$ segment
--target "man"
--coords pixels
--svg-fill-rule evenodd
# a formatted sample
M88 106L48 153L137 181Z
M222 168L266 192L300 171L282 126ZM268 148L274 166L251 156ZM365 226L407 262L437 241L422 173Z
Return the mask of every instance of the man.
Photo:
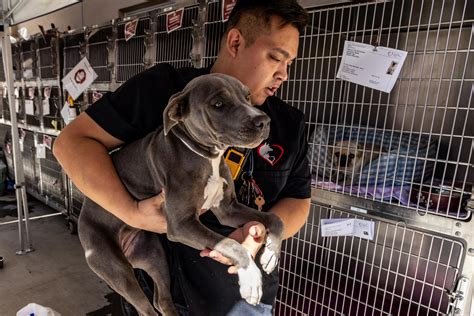
M252 104L258 106L272 118L270 136L259 148L252 150L235 187L240 200L255 207L255 197L264 197L263 211L273 212L281 218L284 224L284 238L288 238L296 233L306 221L310 203L310 183L308 163L305 157L307 148L304 132L304 119L302 113L273 96L283 81L287 80L288 68L297 56L299 34L307 22L307 13L295 0L261 1L239 0L230 16L227 29L222 39L220 52L215 63L208 69L185 69L177 70L168 65L158 65L132 78L113 93L108 93L64 129L55 142L54 153L66 172L83 193L130 226L162 234L166 232L166 222L160 207L165 198L161 195L138 202L127 192L117 175L108 152L143 136L162 125L162 113L170 96L179 91L193 78L210 72L222 73L234 76L250 88ZM172 292L175 303L183 308L183 314L198 315L270 315L278 286L278 271L269 275L263 274L263 296L260 305L250 306L240 298L236 276L227 273L235 273L235 267L226 268L231 263L217 252L208 249L200 252L184 245L164 241L168 252L172 279ZM205 212L200 219L209 228L238 240L255 256L264 241L265 230L260 223L252 222L236 230L220 225L211 212Z

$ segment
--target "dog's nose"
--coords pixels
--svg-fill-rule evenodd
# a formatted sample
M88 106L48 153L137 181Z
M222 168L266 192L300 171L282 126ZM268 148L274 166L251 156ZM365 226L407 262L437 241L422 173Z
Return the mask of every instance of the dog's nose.
M257 129L261 129L260 130L268 127L270 123L270 118L266 115L258 115L252 119L252 122Z

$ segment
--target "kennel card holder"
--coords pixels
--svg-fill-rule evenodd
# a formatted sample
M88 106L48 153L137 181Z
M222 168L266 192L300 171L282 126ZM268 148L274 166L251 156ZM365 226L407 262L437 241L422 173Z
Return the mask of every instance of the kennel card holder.
M390 93L397 79L407 55L408 52L387 47L377 46L375 50L373 45L345 40L344 47L341 63L336 77L347 81L385 92Z
M374 236L374 231L375 225L373 221L371 221L353 218L333 218L329 219L321 219L321 236L324 237L347 236L352 236L370 240L373 240Z

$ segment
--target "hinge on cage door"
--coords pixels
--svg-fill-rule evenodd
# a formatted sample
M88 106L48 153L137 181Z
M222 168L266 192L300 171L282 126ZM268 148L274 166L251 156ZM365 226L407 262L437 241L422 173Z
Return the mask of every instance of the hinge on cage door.
M158 14L159 13L155 12L150 14L151 20L150 27L144 30L145 35L144 39L145 49L145 53L143 59L145 70L153 66L156 59L156 49L155 34L158 28L156 20L158 19Z
M450 300L449 306L450 306L448 315L462 315L465 307L466 301L470 298L466 297L469 287L469 279L465 277L461 276L458 280L456 287L454 292L448 293Z
M199 0L199 13L197 19L192 19L193 26L191 35L192 37L192 46L190 54L192 65L196 68L201 68L204 66L203 62L204 62L203 58L205 55L205 40L206 42L205 33L205 26L204 26L207 21L207 0Z
M112 19L111 24L112 28L111 35L107 36L107 53L108 51L107 69L110 74L110 88L111 90L115 90L116 86L116 79L115 60L116 56L115 55L117 35L117 21Z

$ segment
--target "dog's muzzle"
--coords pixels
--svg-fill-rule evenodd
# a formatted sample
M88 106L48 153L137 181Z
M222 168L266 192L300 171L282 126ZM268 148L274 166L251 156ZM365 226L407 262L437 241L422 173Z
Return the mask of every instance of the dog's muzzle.
M264 115L258 115L248 120L249 123L248 126L250 130L255 131L256 135L261 136L265 139L266 138L268 137L270 129L270 119L267 115L263 114Z

